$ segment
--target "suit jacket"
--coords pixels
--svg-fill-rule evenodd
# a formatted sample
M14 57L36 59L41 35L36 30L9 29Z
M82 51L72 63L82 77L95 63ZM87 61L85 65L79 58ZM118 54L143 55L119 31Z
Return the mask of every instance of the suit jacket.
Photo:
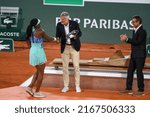
M80 39L80 38L82 34L81 29L80 31L79 24L77 22L70 20L69 21L69 32L73 31L74 30L78 30L79 32L77 36L76 35L76 39L73 39L72 37L71 42L73 47L76 51L80 51L81 44ZM66 45L66 36L64 27L63 23L62 25L60 21L57 25L56 30L56 37L59 37L61 42L61 53L63 53Z
M146 56L146 40L147 34L145 30L144 30L142 26L136 31L136 34L134 30L133 32L133 34L132 38L128 38L127 44L128 43L132 44L131 45L131 58L145 58Z

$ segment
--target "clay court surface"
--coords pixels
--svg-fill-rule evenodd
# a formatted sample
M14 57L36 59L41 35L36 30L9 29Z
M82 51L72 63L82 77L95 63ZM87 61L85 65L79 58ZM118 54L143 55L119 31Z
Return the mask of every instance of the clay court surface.
M29 50L26 43L21 41L15 41L15 52L1 52L0 55L0 99L34 99L26 93L22 87L17 87L29 78L35 71L34 67L30 66L28 56L29 58ZM48 95L46 99L150 99L150 94L148 90L148 93L147 91L145 96L140 97L124 95L125 96L119 95L118 96L118 91L111 91L97 90L83 89L83 92L80 94L75 93L74 89L71 89L71 91L65 94L60 93L60 88L52 87L42 87L42 91L46 93ZM124 44L117 45L117 44L88 44L82 44L82 46L80 54L80 58L83 59L89 59L101 57L110 57L117 50L122 50L123 54L125 55L129 55L130 53L130 45ZM48 59L47 65L55 58L59 58L61 57L59 49L59 44L50 43L45 41L44 46L47 57L47 61ZM149 58L145 61L150 63L150 58Z

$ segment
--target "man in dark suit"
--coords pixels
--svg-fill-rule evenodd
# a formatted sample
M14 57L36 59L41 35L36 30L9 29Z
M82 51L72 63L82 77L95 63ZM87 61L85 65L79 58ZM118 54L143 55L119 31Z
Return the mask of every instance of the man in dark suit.
M80 78L79 61L79 53L81 45L80 39L81 35L82 34L80 30L79 25L77 22L70 20L69 19L69 13L67 12L62 12L60 16L60 21L57 25L56 30L56 36L57 40L60 40L61 46L62 61L63 65L63 70L64 88L63 87L62 92L66 92L69 91L69 73L68 71L69 61L70 57L72 59L75 72L75 78L76 92L81 92L80 85ZM76 31L76 34L71 34L72 31Z
M140 16L134 16L132 19L133 29L134 27L133 34L132 38L128 38L126 34L120 35L120 38L122 42L126 42L130 44L131 44L131 57L128 69L126 85L126 89L124 93L131 94L133 94L132 90L133 78L135 70L136 70L137 75L138 87L138 93L135 95L144 95L144 79L143 70L145 62L146 56L146 40L147 34L145 30L143 28L142 24L142 20Z

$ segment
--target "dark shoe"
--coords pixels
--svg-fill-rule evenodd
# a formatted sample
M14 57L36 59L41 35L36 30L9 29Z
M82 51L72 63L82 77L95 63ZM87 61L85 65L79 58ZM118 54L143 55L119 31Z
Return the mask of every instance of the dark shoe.
M31 88L29 86L28 88L27 86L26 91L29 95L33 96L34 93L33 92Z
M120 95L126 95L124 94L133 95L133 91L131 90L127 90L119 92Z
M139 91L134 95L139 96L144 96L145 95L144 92L140 91Z

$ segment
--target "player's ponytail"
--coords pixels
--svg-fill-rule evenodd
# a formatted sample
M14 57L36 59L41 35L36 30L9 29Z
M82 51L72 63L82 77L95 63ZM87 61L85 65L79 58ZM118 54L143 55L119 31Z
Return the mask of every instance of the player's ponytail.
M26 33L26 40L29 40L30 36L32 35L33 29L37 24L38 23L38 19L37 18L33 18L30 22L30 23L27 28Z

